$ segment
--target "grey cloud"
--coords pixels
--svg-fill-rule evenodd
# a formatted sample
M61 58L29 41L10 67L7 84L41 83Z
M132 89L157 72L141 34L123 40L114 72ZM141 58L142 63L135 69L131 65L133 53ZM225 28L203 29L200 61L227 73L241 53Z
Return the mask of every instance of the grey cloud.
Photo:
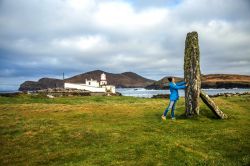
M57 0L53 1L47 0L42 1L36 0L31 1L21 0L17 3L13 0L1 0L0 6L0 78L13 80L13 78L37 78L45 76L60 76L62 72L66 72L68 76L91 70L100 69L110 72L115 72L133 71L153 79L159 79L167 75L183 76L183 56L186 33L194 30L198 31L200 40L202 72L206 74L211 73L228 73L249 74L250 54L248 43L250 43L249 2L245 0L233 1L234 0L210 1L206 0L166 1L161 0L157 1L108 1L86 0L83 5L74 4L75 0L68 1ZM108 15L99 15L102 9ZM117 8L120 8L120 13L117 13Z

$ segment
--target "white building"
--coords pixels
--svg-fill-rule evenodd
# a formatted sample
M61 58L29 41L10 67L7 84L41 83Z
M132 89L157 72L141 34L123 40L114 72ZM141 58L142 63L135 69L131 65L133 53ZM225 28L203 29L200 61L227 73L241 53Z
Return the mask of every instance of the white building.
M101 79L100 83L96 80L90 79L92 80L87 80L86 78L85 83L86 84L69 83L64 83L64 88L69 89L77 89L84 90L92 92L99 92L103 93L107 92L116 93L116 91L115 86L111 85L107 85L106 75L104 73L102 74L101 75Z

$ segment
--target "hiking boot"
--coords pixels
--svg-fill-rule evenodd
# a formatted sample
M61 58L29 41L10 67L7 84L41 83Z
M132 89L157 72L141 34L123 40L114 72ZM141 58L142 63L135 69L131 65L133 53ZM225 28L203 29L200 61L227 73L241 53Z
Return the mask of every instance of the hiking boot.
M163 115L161 116L162 120L166 120L166 116Z

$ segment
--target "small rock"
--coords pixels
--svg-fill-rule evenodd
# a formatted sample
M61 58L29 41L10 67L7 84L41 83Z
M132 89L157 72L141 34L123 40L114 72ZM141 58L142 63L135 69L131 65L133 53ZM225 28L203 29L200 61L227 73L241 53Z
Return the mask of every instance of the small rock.
M56 98L52 95L49 95L48 93L47 97L50 98Z

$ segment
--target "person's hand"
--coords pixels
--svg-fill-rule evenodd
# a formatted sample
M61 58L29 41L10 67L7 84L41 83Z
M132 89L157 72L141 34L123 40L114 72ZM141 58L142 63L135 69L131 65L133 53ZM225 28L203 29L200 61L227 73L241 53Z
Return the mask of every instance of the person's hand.
M186 82L186 87L189 86L188 82L187 84Z

